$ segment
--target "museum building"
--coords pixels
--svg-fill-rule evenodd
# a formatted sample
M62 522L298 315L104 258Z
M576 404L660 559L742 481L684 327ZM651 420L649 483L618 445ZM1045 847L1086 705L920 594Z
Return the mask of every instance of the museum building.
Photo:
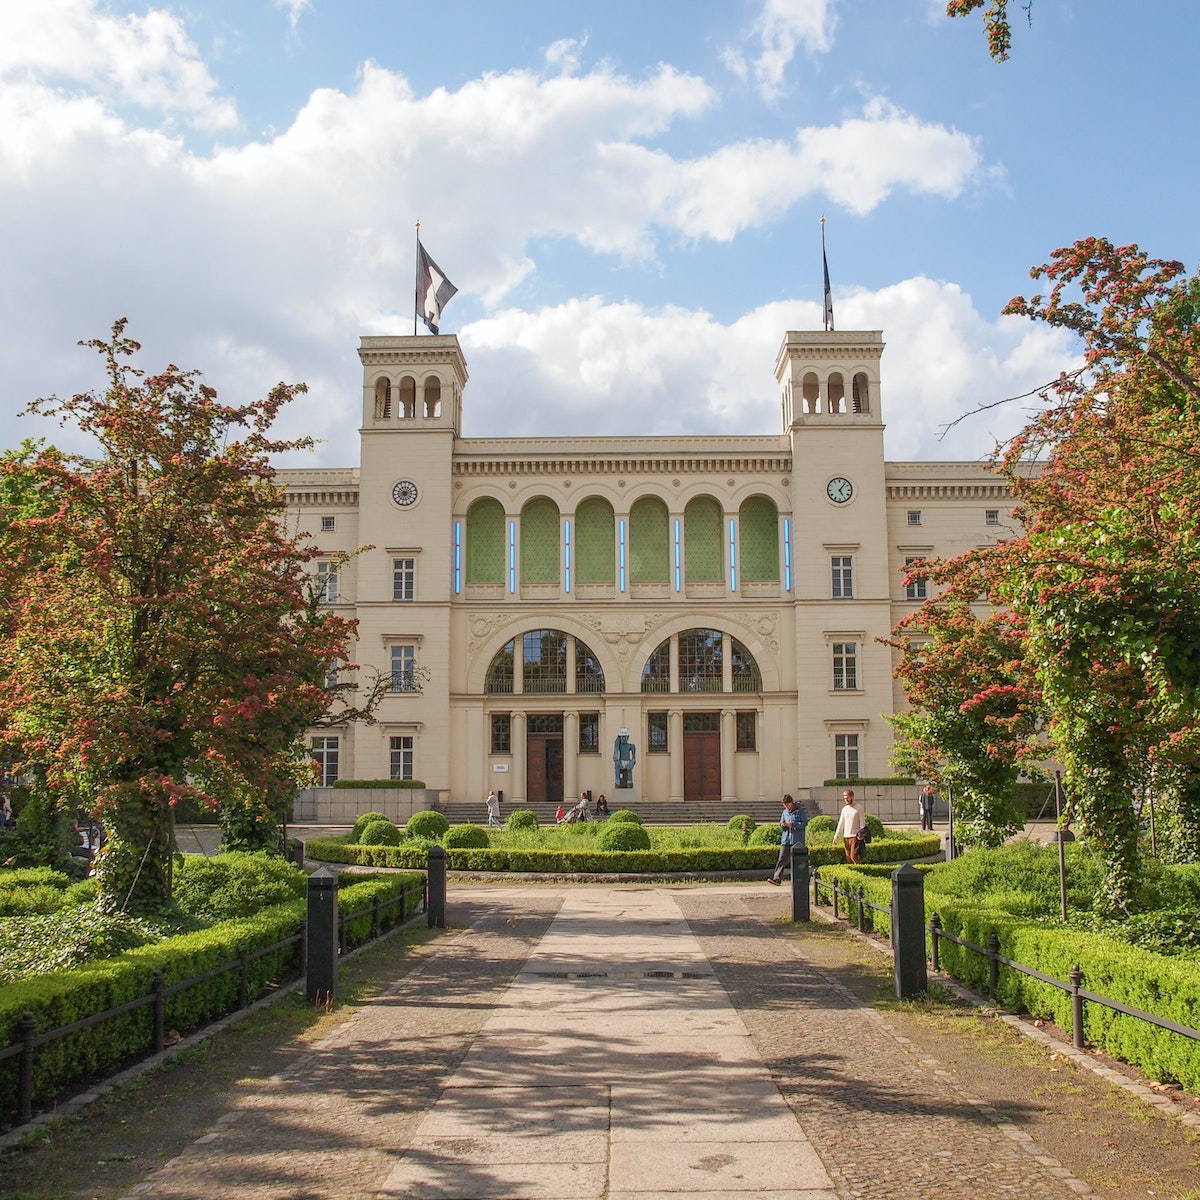
M906 562L992 543L1006 533L1013 500L1005 483L981 463L885 462L880 364L884 346L880 331L787 332L775 360L782 428L776 435L669 437L463 438L461 430L468 367L456 336L363 336L363 403L359 467L281 470L290 520L321 548L315 565L322 601L359 624L355 660L390 681L376 722L314 731L308 741L326 786L338 779L419 779L450 801L477 801L493 787L514 804L614 791L614 745L623 733L635 749L625 801L762 801L845 777L889 775L892 731L884 716L905 704L893 676L895 652L879 641L924 598L924 584L904 584Z

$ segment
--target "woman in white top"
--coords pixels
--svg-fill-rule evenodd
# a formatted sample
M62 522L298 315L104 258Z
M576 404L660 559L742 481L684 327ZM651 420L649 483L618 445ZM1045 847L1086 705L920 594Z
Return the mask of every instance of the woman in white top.
M833 839L836 844L837 837L843 837L846 860L853 863L859 863L857 835L864 825L864 818L862 812L856 808L854 792L848 789L843 794L844 805L840 813Z

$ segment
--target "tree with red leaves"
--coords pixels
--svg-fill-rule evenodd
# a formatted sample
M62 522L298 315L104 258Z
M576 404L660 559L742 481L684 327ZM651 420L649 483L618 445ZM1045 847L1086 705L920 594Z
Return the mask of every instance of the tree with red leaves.
M316 551L287 532L281 491L273 482L269 456L309 444L269 437L276 414L304 388L280 384L263 400L230 407L194 372L171 366L151 376L128 363L140 348L119 320L110 339L84 343L100 353L106 366L107 390L36 401L29 408L78 427L98 444L95 456L66 455L51 447L5 460L3 469L54 499L43 511L4 513L0 578L7 611L0 628L0 662L7 684L0 692L0 735L64 808L83 807L100 815L110 834L97 868L104 905L144 914L169 903L173 805L186 793L214 806L225 796L252 797L272 813L295 790L297 747L305 731L339 703L323 685L329 665L346 659L354 626L317 604L306 565Z

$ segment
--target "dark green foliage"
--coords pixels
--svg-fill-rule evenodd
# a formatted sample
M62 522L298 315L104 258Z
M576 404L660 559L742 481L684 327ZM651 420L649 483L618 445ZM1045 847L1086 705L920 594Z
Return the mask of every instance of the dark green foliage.
M20 916L11 916L0 922L0 980L6 987L25 976L53 971L110 958L129 949L159 940L162 931L151 923L128 915L101 912L93 905L68 909L55 908Z
M825 779L822 786L838 788L851 788L891 786L910 787L915 786L917 780L910 776L890 776L892 777L866 778Z
M450 827L443 840L444 846L448 849L452 848L471 849L487 848L490 844L487 831L480 826L475 824L468 823Z
M532 809L517 809L508 816L505 823L505 828L510 831L523 830L536 830L539 826L536 814ZM616 813L610 819L615 819Z
M882 821L874 813L866 813L864 816L864 823L870 834L872 840L880 839L887 836L887 831Z
M350 837L351 842L358 842L365 827L374 821L381 820L390 820L385 813L374 811L369 811L358 816L355 821Z
M387 818L372 820L364 827L357 841L364 846L378 846L382 845L393 846L399 845L402 839L401 831Z
M834 817L826 815L819 815L807 821L806 830L806 842L810 844L817 843L829 844L832 840L832 835L837 825L837 821Z
M210 857L199 855L184 856L176 870L174 881L174 899L181 910L191 916L215 922L248 916L275 905L304 895L306 877L302 869L279 857L265 852L230 851Z
M773 825L765 824L755 828L749 835L748 844L752 846L762 846L766 845L779 846L782 842L782 828L777 824Z
M650 836L639 824L621 821L607 824L600 831L595 840L596 849L601 850L635 851L650 849Z
M442 813L431 810L424 810L413 815L408 821L405 827L404 834L406 838L422 837L439 840L445 836L449 829L449 823L447 819Z
M744 841L754 831L757 826L757 822L752 818L745 814L739 814L730 817L727 823L727 827L732 831L738 831L742 832Z
M642 825L643 821L638 815L631 810L622 808L614 811L608 818L609 822L621 822Z

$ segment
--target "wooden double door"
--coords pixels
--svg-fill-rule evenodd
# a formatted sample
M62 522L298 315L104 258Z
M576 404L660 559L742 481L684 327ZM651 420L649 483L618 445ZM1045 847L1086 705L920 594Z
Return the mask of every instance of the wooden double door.
M564 799L563 780L563 760L564 754L562 716L541 715L529 719L526 744L527 756L527 799L531 802L559 803Z
M721 797L721 767L720 712L684 713L683 721L684 801L719 801Z

